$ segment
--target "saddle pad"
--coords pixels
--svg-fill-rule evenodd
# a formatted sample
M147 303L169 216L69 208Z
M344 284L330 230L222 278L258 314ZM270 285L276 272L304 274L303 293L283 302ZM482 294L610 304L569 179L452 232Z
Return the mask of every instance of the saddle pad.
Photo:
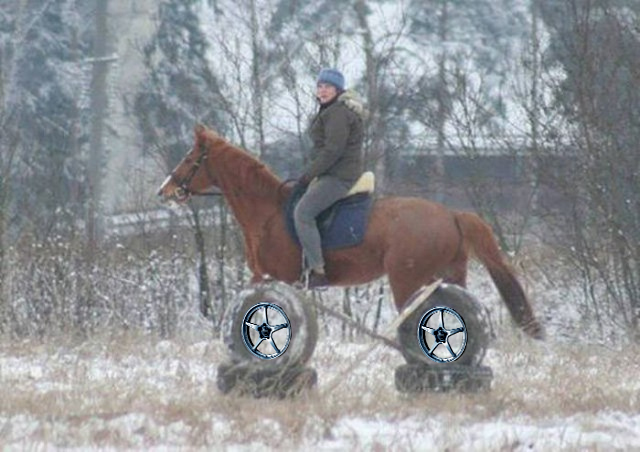
M330 250L350 247L358 245L363 241L373 203L373 196L368 193L358 193L338 201L321 213L317 218L317 222L323 249ZM285 204L284 212L287 231L298 245L300 244L295 228L293 213L296 205L304 192L304 188L298 190L294 190Z

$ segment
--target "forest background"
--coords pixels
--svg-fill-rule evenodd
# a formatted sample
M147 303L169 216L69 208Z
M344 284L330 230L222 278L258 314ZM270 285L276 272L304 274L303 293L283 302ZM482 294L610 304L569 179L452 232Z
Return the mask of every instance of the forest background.
M160 206L154 196L159 184L192 144L194 124L205 123L269 164L283 178L295 178L309 154L306 126L317 108L313 96L317 71L326 66L339 67L370 109L365 148L368 168L376 171L379 194L421 195L455 207L475 210L491 223L498 239L523 277L578 291L569 304L562 296L536 304L544 319L562 318L563 333L575 338L587 327L605 324L614 332L598 340L638 341L640 330L640 210L637 197L640 186L640 4L634 0L472 0L339 1L187 0L152 1L0 0L0 334L23 337L73 333L85 338L104 330L143 330L168 338L189 327L202 314L214 327L248 280L239 231L222 199L197 199L178 212ZM391 313L385 280L335 293L326 301L376 331ZM500 308L492 311L496 325L506 321Z

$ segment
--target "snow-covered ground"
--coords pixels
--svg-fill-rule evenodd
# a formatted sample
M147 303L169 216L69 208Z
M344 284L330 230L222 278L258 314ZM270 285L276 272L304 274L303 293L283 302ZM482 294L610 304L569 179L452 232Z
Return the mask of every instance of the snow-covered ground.
M497 336L484 362L493 369L494 379L490 392L477 394L431 393L412 397L395 390L394 370L405 361L397 351L359 337L351 341L340 341L342 326L328 318L323 320L316 350L309 365L318 371L318 387L292 400L269 400L221 394L216 385L218 365L225 361L225 347L209 324L197 316L197 309L171 340L161 340L154 334L112 332L83 339L66 336L18 341L0 337L0 450L105 449L164 450L425 450L436 448L443 450L640 450L640 363L637 358L640 350L605 316L597 321L580 312L581 292L554 255L550 265L533 265L534 260L517 259L515 263L538 316L547 328L548 339L542 343L523 338L505 318L505 309L484 269L471 265L469 289L489 309ZM394 318L390 302L382 308L382 329ZM317 301L338 303L342 294L329 291ZM361 313L373 305L362 299L351 307Z
M372 344L321 340L310 365L318 371L318 388L293 400L268 400L222 395L215 386L217 366L225 354L221 343L205 331L169 341L147 336L118 336L82 341L64 339L13 343L5 339L0 345L0 450L105 449L167 450L171 449L296 450L425 450L433 447L450 450L621 450L640 449L640 423L637 349L622 351L593 346L548 343L541 345L515 336L499 339L485 360L495 373L492 391L484 394L428 394L410 397L397 392L393 383L394 368L403 362L398 353L383 346L375 347L354 368L354 364Z

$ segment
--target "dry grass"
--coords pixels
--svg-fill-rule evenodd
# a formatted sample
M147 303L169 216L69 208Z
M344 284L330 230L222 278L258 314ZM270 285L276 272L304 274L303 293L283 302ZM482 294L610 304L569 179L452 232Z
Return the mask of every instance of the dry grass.
M455 450L567 450L640 449L639 382L638 346L608 348L588 343L607 336L604 330L601 337L580 337L580 326L566 318L547 323L549 336L547 343L532 342L512 330L503 307L483 269L473 273L470 287L490 307L499 335L485 361L495 374L491 392L476 394L429 393L416 396L398 393L394 385L394 369L404 362L398 353L380 345L364 356L372 344L320 341L310 365L318 372L318 387L291 400L267 400L221 394L216 386L217 366L225 360L225 348L203 322L193 322L193 330L168 341L138 333L95 336L83 341L68 336L18 342L0 337L0 450L26 450L56 448L105 448L145 450L150 448L213 449L242 447L287 450L318 448L336 450L421 450L432 448ZM556 256L522 255L514 264L532 278L526 284L535 295L533 303L541 318L566 311L557 308L571 301L558 275L562 269L541 265L534 267L535 262L559 262Z
M393 444L400 449L420 449L424 442L406 433L416 430L435 445L456 448L467 444L474 426L519 419L526 424L546 423L577 416L588 430L599 430L597 413L612 412L631 416L638 410L638 362L633 357L639 350L610 350L593 346L549 343L542 346L514 336L500 339L485 361L494 369L495 377L492 392L481 394L425 394L417 397L399 394L393 386L393 371L402 361L398 354L379 346L349 373L356 355L371 344L320 343L311 364L319 373L319 387L292 400L259 400L220 394L215 385L216 369L224 355L223 345L205 334L200 339L186 338L164 341L145 335L102 337L80 343L64 338L46 341L0 342L0 445L18 449L42 446L136 448L162 447L210 448L214 446L261 445L271 448L296 449L315 444L380 450ZM515 435L498 436L498 446L510 451L525 445ZM566 447L571 448L573 439L567 439ZM479 442L479 448L490 446Z

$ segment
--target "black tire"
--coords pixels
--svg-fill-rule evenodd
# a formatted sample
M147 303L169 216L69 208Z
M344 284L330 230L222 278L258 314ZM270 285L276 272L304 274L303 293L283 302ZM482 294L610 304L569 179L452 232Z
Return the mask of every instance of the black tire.
M283 399L297 396L304 391L315 387L317 383L317 372L313 368L301 366L290 366L278 368L263 368L247 363L229 363L218 366L217 383L218 389L225 394L234 393L245 396L251 396L255 398L274 398Z
M456 392L471 393L490 391L493 374L491 368L484 366L473 367L465 365L432 366L423 364L405 364L395 369L395 386L399 392L412 394L430 392Z
M448 284L443 284L420 305L400 326L397 331L397 337L402 349L402 353L408 364L424 364L441 367L462 365L471 366L479 366L486 355L491 335L489 326L478 300L462 287ZM461 316L466 326L467 340L466 348L460 357L452 363L438 363L429 358L421 348L418 339L418 330L422 316L433 307L450 307Z
M308 362L314 352L318 336L318 327L317 314L313 306L301 292L283 283L274 282L254 286L242 292L238 301L229 308L225 316L223 337L233 363L250 363L261 368L278 368L290 366L301 366ZM262 359L250 352L243 340L243 320L248 311L258 304L264 302L276 305L284 311L290 323L290 340L286 351L274 359Z

